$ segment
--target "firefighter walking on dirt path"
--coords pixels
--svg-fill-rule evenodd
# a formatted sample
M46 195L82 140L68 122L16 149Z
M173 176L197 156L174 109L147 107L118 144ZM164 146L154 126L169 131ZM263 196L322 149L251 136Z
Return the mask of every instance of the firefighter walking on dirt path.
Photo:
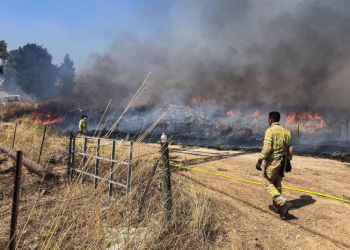
M88 119L87 115L83 115L80 121L79 122L79 131L80 135L86 135L84 136L88 135L87 122L87 117Z
M290 172L292 168L290 162L292 158L293 151L292 144L291 133L279 124L280 118L280 113L275 111L269 113L269 119L268 119L270 127L266 130L263 144L263 148L256 166L256 170L262 171L261 165L264 160L266 164L264 167L263 182L264 188L271 196L273 200L273 205L269 207L281 216L281 218L285 218L292 206L282 194L282 186L281 182L285 172Z

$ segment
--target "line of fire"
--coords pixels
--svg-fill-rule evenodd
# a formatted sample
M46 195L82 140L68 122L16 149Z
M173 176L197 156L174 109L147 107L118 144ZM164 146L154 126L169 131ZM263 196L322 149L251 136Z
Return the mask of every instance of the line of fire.
M261 147L265 131L268 126L267 119L267 113L274 107L259 107L245 103L231 104L224 100L208 100L202 97L193 97L184 105L171 104L167 106L153 105L137 105L129 110L115 127L110 137L118 139L130 139L142 135L163 112L169 106L169 112L145 138L143 142L156 142L161 134L165 133L172 136L172 143L185 145L210 147L215 148L236 149L240 148L245 149L257 150ZM329 110L321 110L315 111L303 110L297 107L282 107L281 123L291 131L296 150L305 153L330 153L335 151L344 153L348 151L348 122L347 117L342 115L347 111L341 110L329 112ZM44 102L38 105L37 110L30 116L33 122L39 124L52 127L62 132L77 131L77 125L83 114L88 116L89 133L104 135L109 131L117 119L123 112L123 108L107 108L100 107L78 108L74 102L53 100ZM341 115L341 119L323 115L328 113Z

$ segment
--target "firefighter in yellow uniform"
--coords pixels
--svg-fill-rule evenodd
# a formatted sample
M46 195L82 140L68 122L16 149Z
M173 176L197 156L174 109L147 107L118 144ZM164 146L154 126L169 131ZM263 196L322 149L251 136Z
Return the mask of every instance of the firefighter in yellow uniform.
M87 125L87 118L89 118L85 115L84 114L79 122L79 133L82 135L86 135L88 134Z
M271 196L273 200L273 207L280 216L281 218L285 218L292 205L282 194L282 178L285 172L290 172L292 168L290 162L292 158L293 151L291 133L279 124L280 118L280 113L275 111L269 113L269 122L270 128L267 129L265 134L263 148L258 161L256 165L256 169L261 171L262 160L266 162L264 170L263 181L265 189Z

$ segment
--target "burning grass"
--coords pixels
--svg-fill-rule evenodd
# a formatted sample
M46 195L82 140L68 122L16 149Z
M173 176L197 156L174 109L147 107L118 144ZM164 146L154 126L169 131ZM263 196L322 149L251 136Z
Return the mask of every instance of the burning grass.
M174 203L171 222L165 219L164 203L162 189L162 171L159 167L151 185L148 196L145 202L143 211L139 214L140 199L150 178L151 169L159 157L159 146L155 146L135 143L134 151L132 189L129 202L123 190L115 190L112 198L108 198L108 185L101 182L95 191L91 179L75 175L72 181L63 176L57 183L47 183L25 170L20 201L18 249L27 249L28 246L41 249L106 249L112 246L124 249L212 249L220 230L221 220L215 208L215 202L204 192L196 187L182 180L181 176L174 174L172 182ZM18 132L15 142L15 149L24 151L24 155L33 160L37 159L41 141L43 127L37 124L32 124L30 118L16 119ZM4 176L0 176L3 195L0 201L1 209L0 248L7 248L10 217L10 204L13 172ZM51 170L58 166L51 161L52 156L57 152L67 151L68 143L68 136L49 129L46 136L42 165ZM3 124L0 136L2 144L10 147L12 143L14 124ZM128 152L127 142L118 144L116 158L126 160ZM122 180L126 170L117 165L115 178ZM101 175L108 176L109 163L101 163ZM110 153L110 146L107 142L101 154L107 157ZM96 146L91 142L88 149L90 153L95 152ZM81 167L88 169L93 165L93 161L88 159L87 164ZM81 159L75 159L79 165Z

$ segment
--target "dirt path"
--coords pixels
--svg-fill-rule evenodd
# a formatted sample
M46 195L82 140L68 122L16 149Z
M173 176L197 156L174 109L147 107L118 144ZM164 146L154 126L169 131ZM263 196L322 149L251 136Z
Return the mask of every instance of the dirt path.
M350 249L350 204L317 196L285 190L285 195L293 204L290 217L285 221L280 220L278 216L268 209L271 199L261 186L252 185L216 176L196 172L180 171L176 176L189 180L207 190L216 202L221 215L226 222L224 226L225 230L224 236L218 240L218 248L227 249ZM346 196L350 198L350 168L348 164L332 160L295 156L292 162L293 166L292 173L287 174L283 181L284 186L297 188L324 193L340 197ZM186 166L224 174L258 182L262 182L262 173L255 170L255 164L258 158L258 154L254 153L234 151L219 151L201 148L195 149L183 149L174 145L171 149L171 156L172 162Z

